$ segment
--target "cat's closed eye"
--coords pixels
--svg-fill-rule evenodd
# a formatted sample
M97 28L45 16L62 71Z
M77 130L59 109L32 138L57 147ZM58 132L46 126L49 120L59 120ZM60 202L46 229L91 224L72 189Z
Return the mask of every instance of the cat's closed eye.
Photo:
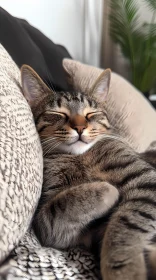
M45 114L50 116L51 115L55 115L53 116L57 115L61 117L66 119L67 121L69 118L69 117L66 113L62 112L60 112L49 110L50 111L46 111Z
M60 112L49 110L49 111L47 110L44 114L44 121L54 122L54 123L58 121L62 121L65 122L67 121L69 117L68 118L67 114Z
M104 116L103 112L99 111L97 112L93 112L87 113L86 118L89 122L90 121L95 118L100 116L104 117Z
M55 111L49 110L51 111L46 111L46 114L57 114L62 116L63 117L68 117L66 113L62 112Z

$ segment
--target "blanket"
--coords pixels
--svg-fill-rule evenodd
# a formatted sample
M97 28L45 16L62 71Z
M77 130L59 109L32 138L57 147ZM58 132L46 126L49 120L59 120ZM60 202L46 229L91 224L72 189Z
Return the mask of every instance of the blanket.
M85 251L78 249L74 249L67 251L62 252L58 250L50 248L45 248L41 246L36 237L32 229L26 233L26 234L22 240L17 248L11 254L9 259L6 264L3 268L4 270L3 274L5 279L12 280L16 279L21 280L25 279L34 280L64 280L62 279L71 280L96 280L100 279L98 266L95 261L93 256L89 253Z
M62 65L62 59L66 57L67 58L71 58L69 53L64 46L58 45L54 43L41 32L37 29L30 25L27 21L22 19L16 18L11 15L2 8L0 8L0 42L7 51L18 66L20 68L23 64L27 64L31 66L41 77L49 87L53 87L58 90L67 90L68 87Z

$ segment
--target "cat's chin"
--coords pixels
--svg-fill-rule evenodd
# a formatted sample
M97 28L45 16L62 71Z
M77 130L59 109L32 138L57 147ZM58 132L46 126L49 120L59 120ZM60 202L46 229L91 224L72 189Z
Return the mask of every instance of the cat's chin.
M94 145L94 142L86 143L82 141L78 141L74 143L69 145L65 144L63 144L59 146L59 150L64 153L76 154L79 155L77 154L82 154L84 153Z

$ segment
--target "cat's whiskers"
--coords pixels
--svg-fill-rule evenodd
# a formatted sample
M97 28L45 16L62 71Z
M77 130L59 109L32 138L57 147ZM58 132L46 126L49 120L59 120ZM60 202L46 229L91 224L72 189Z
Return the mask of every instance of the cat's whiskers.
M57 139L54 137L47 137L43 139L41 139L41 142L46 141Z
M61 137L62 137L67 134L54 134L56 138Z
M51 140L56 139L56 137L52 137L51 136L47 137L41 138L41 141L46 140L53 139Z
M60 145L61 141L57 141L59 140L55 137L48 137L48 139L42 139L41 142L43 149L43 156L44 156L48 153L52 151L58 146Z
M61 135L68 135L68 133L62 132L61 133L58 132L53 134L56 136Z
M43 149L46 150L50 147L54 145L55 142L51 141L47 141L49 142L44 142L46 143L42 144Z
M99 136L98 132L97 134L90 135L87 137L91 138L95 138L95 137Z
M49 139L46 141L42 142L42 145L45 146L51 144L49 145L53 145L59 141L55 139Z
M46 144L55 142L56 139L55 138L51 138L46 140L41 140L41 144L44 145Z
M57 148L60 144L60 142L56 142L58 143L55 143L55 145L51 146L50 147L43 155L44 156L50 153Z
M104 139L110 139L119 140L123 143L127 143L128 145L128 143L125 138L124 138L119 135L113 134L114 133L107 134L109 133L104 133L99 136L101 136L99 140L97 140L102 142Z
M47 147L43 149L43 156L45 156L47 152L51 147L51 145L47 145L49 146L45 146Z
M55 145L53 143L53 145L50 143L46 144L44 147L43 145L43 149L44 153L49 149Z

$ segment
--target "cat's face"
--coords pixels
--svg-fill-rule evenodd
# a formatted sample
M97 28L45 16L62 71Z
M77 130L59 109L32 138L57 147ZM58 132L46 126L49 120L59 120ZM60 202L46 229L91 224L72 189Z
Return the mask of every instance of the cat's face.
M109 132L110 127L104 107L104 102L108 91L110 80L110 71L106 70L99 78L90 91L90 94L86 94L78 92L57 92L51 91L31 68L27 66L22 66L22 82L24 94L32 110L34 117L37 129L41 139L44 154L48 156L51 153L58 151L65 153L80 154L86 151L100 139L104 133Z

